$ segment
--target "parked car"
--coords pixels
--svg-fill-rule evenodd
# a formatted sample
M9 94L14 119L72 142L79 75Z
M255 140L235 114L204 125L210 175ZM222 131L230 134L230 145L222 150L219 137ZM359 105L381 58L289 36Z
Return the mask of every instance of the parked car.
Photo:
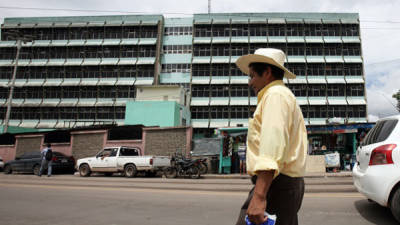
M4 167L4 163L2 157L0 157L0 171L2 171Z
M106 148L97 153L94 157L82 158L77 161L77 169L81 176L90 176L91 172L99 172L103 173L107 175L111 175L118 172L123 172L125 176L130 177L135 177L138 171L142 171L149 174L158 172L170 166L170 158L165 156L142 156L140 149L132 147L121 146L119 147L114 147Z
M14 172L27 173L32 173L38 175L40 170L41 162L41 153L38 151L26 153L20 156L15 158L15 160L9 161L4 165L4 174L10 174ZM70 174L75 172L75 159L71 156L67 156L59 152L53 152L52 165L52 173L66 173ZM47 167L46 170L47 172Z
M400 121L400 115L379 119L376 124L368 133L357 150L356 157L357 161L355 166L353 168L353 174L354 184L358 191L364 195L369 199L385 207L389 207L396 220L400 222Z

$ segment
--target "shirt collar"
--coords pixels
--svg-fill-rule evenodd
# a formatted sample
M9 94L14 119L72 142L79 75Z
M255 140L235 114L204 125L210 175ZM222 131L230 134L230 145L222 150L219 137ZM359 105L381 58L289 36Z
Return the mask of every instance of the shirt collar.
M267 91L270 87L280 85L284 85L283 80L275 80L273 81L267 85L257 94L258 102L260 102L263 96Z

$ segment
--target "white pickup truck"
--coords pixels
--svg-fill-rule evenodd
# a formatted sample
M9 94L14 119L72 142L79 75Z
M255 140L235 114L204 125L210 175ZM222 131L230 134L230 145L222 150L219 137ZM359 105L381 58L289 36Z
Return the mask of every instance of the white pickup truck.
M83 158L78 160L76 165L79 172L80 176L90 176L91 172L100 172L106 175L110 176L114 173L123 172L126 177L135 177L138 171L142 171L154 174L156 172L170 166L170 158L165 156L140 156L141 152L138 148L121 146L122 147L109 147L102 150L93 157Z

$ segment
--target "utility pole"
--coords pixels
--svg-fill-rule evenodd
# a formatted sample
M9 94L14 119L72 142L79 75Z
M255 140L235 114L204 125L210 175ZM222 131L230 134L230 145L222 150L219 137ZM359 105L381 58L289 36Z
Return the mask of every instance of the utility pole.
M13 32L9 32L10 36L14 37L16 39L17 49L16 55L15 62L11 83L9 86L10 87L9 94L7 101L7 109L6 113L3 133L7 133L8 127L11 111L12 101L15 83L16 75L18 64L19 56L22 45L22 42L27 43L25 42L30 41L34 38L32 36L24 35L20 35L19 31L15 31Z
M10 86L9 95L7 101L7 108L5 120L4 129L4 133L6 133L8 129L9 120L11 111L11 107L13 95L14 88L16 76L16 71L17 71L19 55L21 47L21 42L22 42L19 38L17 41L17 50L14 68L11 83L9 86Z
M211 12L211 0L208 0L208 14L212 13Z

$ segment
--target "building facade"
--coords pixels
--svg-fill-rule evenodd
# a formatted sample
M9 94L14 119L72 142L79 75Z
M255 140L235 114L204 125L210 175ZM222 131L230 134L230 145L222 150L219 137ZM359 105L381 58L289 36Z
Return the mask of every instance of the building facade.
M357 123L367 122L367 115L364 70L361 44L359 16L354 13L236 13L232 14L198 14L184 18L165 18L161 15L27 18L6 18L1 29L0 55L0 117L3 125L6 111L6 104L17 52L15 35L33 37L33 41L25 43L20 51L13 98L10 125L23 127L50 128L73 127L95 123L111 123L124 124L126 101L135 100L137 86L168 85L179 85L191 92L190 105L192 126L196 135L209 135L215 128L229 126L247 126L248 119L256 105L256 97L247 86L248 78L235 66L235 62L241 55L253 53L257 48L270 47L282 49L287 55L286 66L298 76L295 80L283 80L298 98L307 126L317 125Z

